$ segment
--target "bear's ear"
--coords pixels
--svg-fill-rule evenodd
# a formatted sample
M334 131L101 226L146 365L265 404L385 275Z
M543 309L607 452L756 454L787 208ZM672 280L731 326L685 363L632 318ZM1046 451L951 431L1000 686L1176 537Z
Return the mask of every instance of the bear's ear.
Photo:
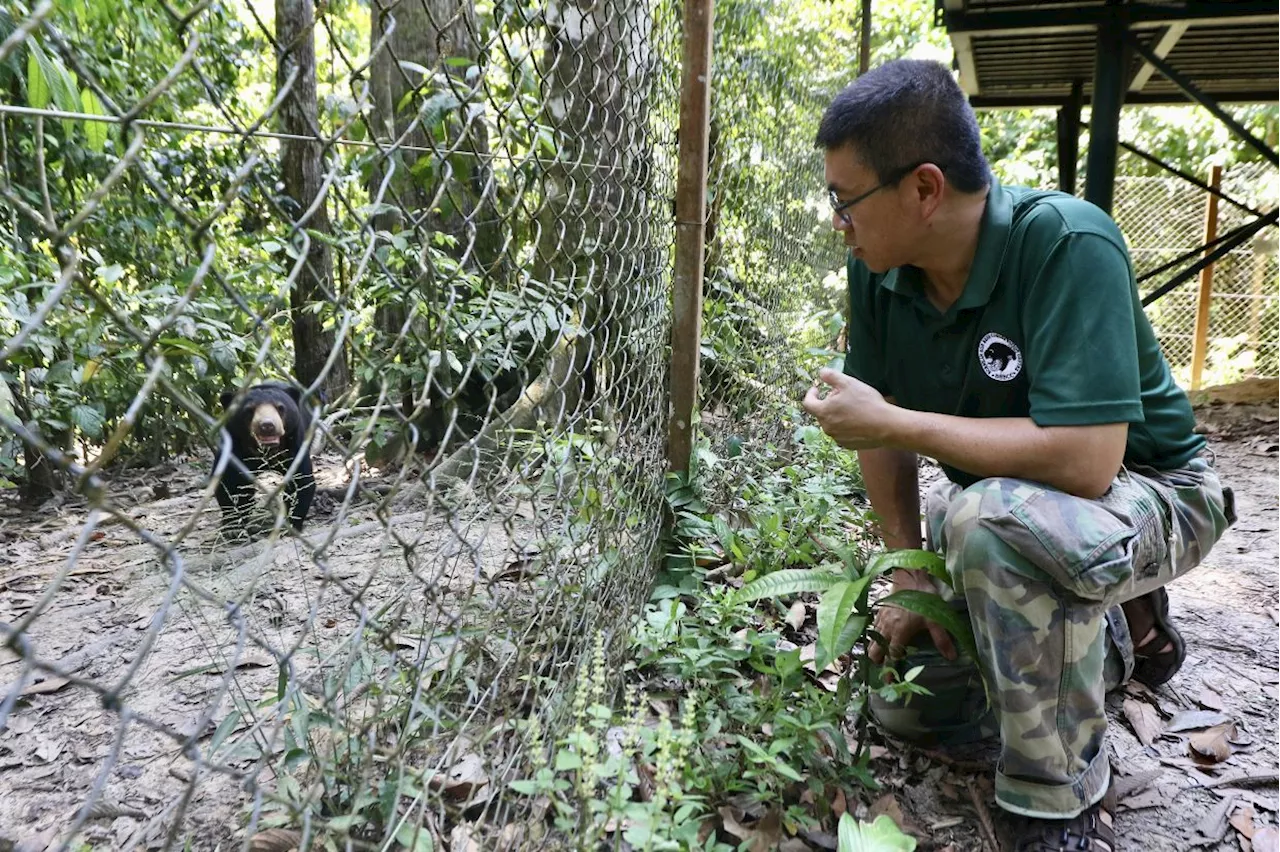
M235 397L235 391L223 391L220 396L220 401L224 410L229 410L231 404Z
M301 405L303 391L304 390L291 384L287 384L284 389L287 394L293 399L295 403Z

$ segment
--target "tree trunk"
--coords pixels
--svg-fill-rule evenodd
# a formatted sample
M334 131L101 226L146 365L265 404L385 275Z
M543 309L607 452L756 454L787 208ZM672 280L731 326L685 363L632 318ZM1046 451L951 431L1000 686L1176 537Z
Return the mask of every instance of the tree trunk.
M371 36L374 55L371 70L375 134L385 150L397 147L398 172L393 176L387 201L399 209L381 220L380 226L417 228L421 239L436 231L449 234L458 242L449 252L469 269L492 270L502 243L492 208L492 178L488 163L489 148L486 129L477 110L473 116L467 106L484 106L478 87L483 75L467 78L468 66L481 64L477 42L474 0L372 0ZM370 190L375 197L386 173L385 156L373 168ZM450 63L461 57L468 63Z
M334 343L334 333L322 327L327 311L317 313L312 306L317 302L339 304L333 286L333 264L329 246L322 240L310 235L308 251L293 270L290 308L295 355L295 378L305 386L319 380L331 400L345 392L350 381L345 359L340 352L326 368ZM290 87L279 109L279 122L282 133L311 137L319 137L313 0L276 0L277 72L277 91ZM293 224L301 234L304 228L326 236L331 232L326 205L322 196L324 179L323 144L316 139L283 141L282 146L282 170L286 200L283 205L295 219Z
M647 203L653 180L652 150L648 132L649 82L652 78L652 51L646 41L651 27L646 3L604 5L595 0L558 0L549 4L545 17L549 31L541 70L545 82L544 119L555 128L561 151L543 175L544 202L539 211L540 239L533 273L555 292L567 291L587 332L594 338L590 368L596 397L606 396L609 376L626 374L630 368L619 351L634 329L644 325L639 306L631 303L642 288L641 280L655 273L636 262L643 245L634 244L634 234L647 232ZM585 384L585 372L571 380Z

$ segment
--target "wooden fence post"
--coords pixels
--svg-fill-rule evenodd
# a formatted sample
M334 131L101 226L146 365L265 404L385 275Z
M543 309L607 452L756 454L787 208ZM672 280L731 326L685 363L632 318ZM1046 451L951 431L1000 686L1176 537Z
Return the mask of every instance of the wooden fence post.
M691 459L693 435L693 412L698 394L704 256L713 26L713 0L685 0L683 15L684 38L678 141L672 343L670 387L672 409L668 437L668 466L673 471L687 471Z
M1214 265L1209 263L1199 272L1199 290L1192 349L1191 380L1191 390L1198 390L1201 386L1202 376L1207 352L1208 334ZM1210 193L1207 200L1204 233L1204 244L1208 245L1216 239L1218 220L1218 195ZM1220 188L1222 168L1219 164L1212 167L1210 184L1216 190Z

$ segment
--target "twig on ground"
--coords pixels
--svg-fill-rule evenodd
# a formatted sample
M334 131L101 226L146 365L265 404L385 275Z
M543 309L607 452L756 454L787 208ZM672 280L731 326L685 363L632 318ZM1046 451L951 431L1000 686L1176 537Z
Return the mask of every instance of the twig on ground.
M990 814L982 797L973 783L969 781L967 788L973 805L978 815L984 843L992 852L1000 852L1000 847L997 840Z

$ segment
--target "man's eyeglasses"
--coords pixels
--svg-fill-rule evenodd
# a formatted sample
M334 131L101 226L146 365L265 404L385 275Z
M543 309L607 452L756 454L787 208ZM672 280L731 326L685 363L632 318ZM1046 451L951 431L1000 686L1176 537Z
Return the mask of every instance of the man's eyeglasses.
M888 179L869 190L847 201L842 201L834 189L828 189L828 198L833 213L838 214L845 225L852 225L852 221L847 211L855 205L866 199L885 188L895 185L922 165L929 161L920 161L910 166L895 170ZM938 166L945 173L945 167Z

